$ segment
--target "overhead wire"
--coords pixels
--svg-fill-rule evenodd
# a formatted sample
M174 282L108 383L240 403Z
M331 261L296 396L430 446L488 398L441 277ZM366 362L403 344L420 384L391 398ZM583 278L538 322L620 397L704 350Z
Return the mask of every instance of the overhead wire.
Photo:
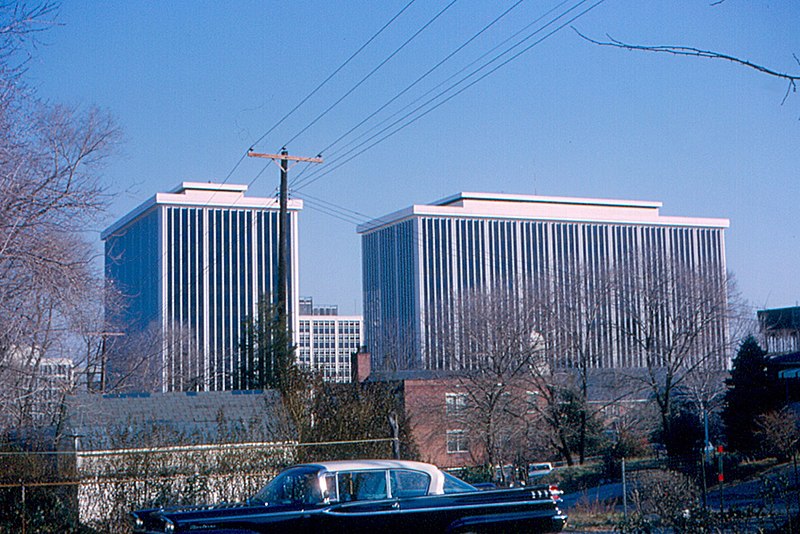
M334 141L320 151L319 154L326 153L339 142L375 116L448 61L486 31L492 27L525 0L519 0L450 53L413 82ZM532 26L570 1L562 0L561 2L489 50L449 77L408 104L364 132L340 149L329 156L334 156L386 122L445 84ZM299 182L310 166L306 166L289 184L291 188Z
M311 121L282 146L287 146L290 144L322 118L350 95L410 43L450 8L454 4L459 0L451 0L447 5L429 20L410 37L397 48L342 96Z
M298 195L298 189L304 187L335 170L418 120L517 58L604 2L606 0L600 0L557 27L538 40L523 49L445 99L379 139L365 148L310 181L294 189L293 193L303 199L311 209L351 224L360 224L370 221L380 224L383 218L375 218L341 207L329 202L318 199L305 193ZM524 38L482 66L461 79L423 104L368 139L363 145L404 120L456 87L493 63L574 10L589 0L582 0ZM527 28L565 4L566 0L526 27ZM524 29L507 39L504 43L521 33ZM260 173L252 180L251 184L259 177ZM311 164L307 164L303 172L309 168ZM486 57L487 53L480 57Z
M262 141L288 118L292 115L312 97L335 76L356 57L410 7L417 0L410 0L386 23L340 65L288 112L248 147L226 176L222 183L225 184L230 178L242 162L247 156L248 152Z
M490 65L520 46L567 14L589 0L582 0L550 20L545 24L529 34L471 72L402 116L390 124L346 152L341 156L328 161L326 166L316 170L309 175L305 177L304 181L296 181L294 185L295 189L303 188L319 178L328 174L390 136L404 128L452 98L447 99L435 105L426 112L421 114L389 135L370 145L364 150L356 152L360 148L377 138L454 89ZM529 28L540 21L566 3L565 1L550 10L525 27ZM354 156L348 158L342 163L334 165L355 152ZM480 57L485 58L487 53ZM460 73L467 69L461 69ZM519 35L520 31L513 36ZM463 90L454 95L460 94ZM489 74L497 69L493 69ZM478 81L486 76L482 76Z
M339 206L331 202L309 194L304 192L301 198L310 200L325 204L342 211L360 222L364 222L375 219L376 217L352 210L343 206Z
M347 148L393 118L399 115L427 96L443 86L498 49L550 14L569 2L569 0L564 0L507 38L457 71L435 86L425 92L395 112L391 114L374 125L345 145L341 148L328 155L330 157L334 156Z
M365 118L320 151L320 153L325 153L340 141L373 117L391 104L423 80L466 47L472 42L492 27L509 13L521 4L525 0L519 0L502 13L463 43L410 84Z
M303 198L304 207L324 214L342 221L349 224L360 224L361 221L342 214L342 212L311 200Z
M247 156L249 152L303 105L345 67L379 36L407 10L416 0L410 0L396 13L376 32L341 64L298 103L249 146L240 157L221 183L225 185ZM267 162L248 184L250 188L255 182L265 171L269 164ZM206 202L205 206L209 206L213 199L215 192L210 199ZM273 197L277 192L273 192ZM234 203L238 202L238 198Z
M454 89L496 61L512 51L589 0L582 0L547 23L493 59L452 85L369 138L365 141L329 164L334 166L321 169L318 173L307 176L304 182L295 184L295 191L304 188L339 168L417 121L436 109L454 98L528 51L604 2L606 0L600 0L558 26L542 37L505 60L452 94L417 115L407 122L392 130L391 129ZM375 138L379 138L375 142L367 144ZM366 145L365 149L357 150Z
M429 20L357 83L341 97L303 128L282 146L287 146L311 127L351 94L432 24L452 6L459 0L452 0L448 4ZM252 144L239 159L234 167L228 174L222 184L226 183L235 170L247 156L248 152L274 130L317 92L345 66L363 50L403 13L416 0L411 0L377 32L339 67L294 107ZM265 164L249 183L248 187L252 186L270 164ZM309 162L301 173L301 175L310 167ZM350 219L346 222L354 223ZM327 214L334 216L331 212Z

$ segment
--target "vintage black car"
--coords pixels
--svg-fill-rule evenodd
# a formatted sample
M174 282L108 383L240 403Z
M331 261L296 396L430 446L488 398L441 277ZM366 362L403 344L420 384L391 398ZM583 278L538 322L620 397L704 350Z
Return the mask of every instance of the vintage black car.
M439 533L553 532L562 530L567 518L558 508L559 490L549 485L482 491L432 465L418 462L387 460L361 460L325 462L294 466L283 471L246 503L181 509L152 509L132 512L135 533L207 532L242 534L282 532L294 534L304 532L325 533L333 532L386 534L400 532L406 534Z

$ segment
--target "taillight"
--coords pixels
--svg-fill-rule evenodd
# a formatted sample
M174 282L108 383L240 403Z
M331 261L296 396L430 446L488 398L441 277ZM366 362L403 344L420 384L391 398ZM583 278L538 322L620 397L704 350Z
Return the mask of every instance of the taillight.
M561 494L562 496L563 492L564 491L559 490L558 486L556 485L550 485L549 488L551 498L555 501L559 500Z

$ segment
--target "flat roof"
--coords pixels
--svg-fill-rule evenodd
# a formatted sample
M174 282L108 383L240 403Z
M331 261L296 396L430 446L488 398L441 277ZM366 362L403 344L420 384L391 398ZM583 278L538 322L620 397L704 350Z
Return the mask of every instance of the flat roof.
M626 200L612 199L599 199L575 197L544 196L532 195L478 192L460 192L434 202L431 204L442 206L455 204L465 200L516 202L588 205L618 206L631 207L660 208L663 203L655 201Z
M729 228L729 219L712 218L663 216L658 212L663 203L652 201L544 196L478 192L461 192L428 204L413 205L409 207L372 220L357 227L357 232L364 234L411 218L426 217L479 218L582 222L594 222L610 224L637 224Z
M279 209L279 199L272 197L248 197L244 195L249 186L242 184L229 184L210 182L183 182L168 193L157 193L112 224L101 233L101 240L105 240L111 235L134 221L158 205L233 208ZM303 201L299 199L289 199L287 206L290 211L300 211L303 207Z

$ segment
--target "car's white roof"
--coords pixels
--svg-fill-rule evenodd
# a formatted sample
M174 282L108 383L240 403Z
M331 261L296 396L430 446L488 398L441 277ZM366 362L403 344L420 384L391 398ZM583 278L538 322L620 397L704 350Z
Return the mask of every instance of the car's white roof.
M382 469L406 469L420 471L430 475L431 481L428 494L438 494L443 493L444 474L435 466L427 463L405 460L389 460L377 459L375 460L349 460L318 462L311 463L303 465L318 466L327 471L333 472L363 470Z
M320 466L329 471L345 471L358 470L381 469L409 469L421 471L431 474L438 473L439 469L434 465L426 463L406 460L398 460L377 459L373 460L346 460L319 462L313 462L306 465L311 465Z

